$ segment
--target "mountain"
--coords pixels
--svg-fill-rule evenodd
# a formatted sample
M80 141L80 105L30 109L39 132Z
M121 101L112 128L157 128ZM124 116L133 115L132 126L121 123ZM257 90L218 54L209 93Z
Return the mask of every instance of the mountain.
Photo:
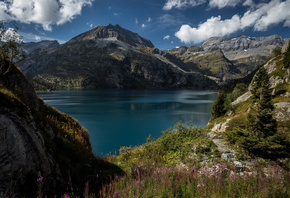
M170 50L163 51L155 48L151 41L142 37L136 33L130 31L123 28L118 25L113 25L109 24L108 26L100 26L79 35L73 38L66 43L61 45L45 42L31 45L30 52L25 60L19 63L20 68L29 78L33 79L34 86L39 89L60 89L83 88L182 88L216 90L219 85L223 85L233 80L242 78L255 71L267 58L277 46L282 47L288 40L276 35L265 37L247 37L243 35L235 38L217 37L213 37L206 41L200 46L181 47Z
M183 46L175 49L169 50L168 52L184 61L186 64L191 66L191 70L199 71L201 73L217 78L216 81L220 83L225 83L235 79L241 78L249 74L257 69L261 65L277 46L281 47L286 44L289 39L285 39L279 36L275 35L267 37L249 37L242 35L235 38L217 37L213 37L204 42L200 47L196 46L187 47Z
M115 42L120 44L123 43L129 44L129 45L137 47L139 45L148 47L153 48L154 46L151 41L140 36L136 33L132 32L121 27L118 24L114 26L111 24L107 25L109 26L99 26L91 30L77 36L70 40L69 43L71 43L83 41L95 41L97 46L105 46L109 43Z
M266 37L248 37L244 35L242 35L235 38L217 37L213 37L204 42L201 46L204 50L208 51L209 50L221 49L225 54L231 54L235 52L241 52L249 50L256 50L255 53L260 55L263 56L267 56L272 51L273 47L279 46L281 47L287 43L288 39L284 39L278 35L274 35Z
M197 72L185 71L177 65L166 58L157 54L145 52L143 48L154 49L153 45L149 40L142 37L137 34L123 28L118 25L110 25L97 27L73 38L65 44L52 48L41 49L35 50L29 54L25 60L19 63L21 70L39 86L45 86L54 89L85 88L177 88L208 89L215 90L219 87L215 82L204 75Z
M36 42L31 42L23 43L21 46L24 52L27 54L37 49L52 48L56 47L60 45L56 40L51 41L47 40L42 40L44 41Z
M228 87L225 91L225 101L223 106L226 110L223 114L215 118L211 118L206 128L212 132L208 135L217 145L222 151L222 157L242 160L246 159L250 156L262 156L268 158L289 157L290 137L290 67L284 64L284 56L289 56L290 48L288 48L288 54L285 53L287 44L283 47L282 53L275 56L265 62L249 80L249 76L234 84L235 86ZM264 88L258 84L260 79L269 84L263 84ZM272 116L275 120L270 120ZM274 131L276 127L277 132Z

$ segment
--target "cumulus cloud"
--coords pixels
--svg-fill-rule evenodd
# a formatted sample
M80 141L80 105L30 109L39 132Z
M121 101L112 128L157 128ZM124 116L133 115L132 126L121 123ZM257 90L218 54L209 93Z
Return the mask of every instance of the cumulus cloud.
M152 20L150 16L147 21L147 22L151 22Z
M256 4L252 1L254 0L246 0L243 4L243 6L253 6Z
M20 32L18 32L21 37L22 39L23 37L24 42L28 42L32 41L37 42L43 40L56 40L60 43L62 43L60 44L67 42L63 40L62 40L49 37L44 36L42 35L38 35L30 33L27 33L19 31Z
M189 7L193 7L203 4L207 2L206 0L167 0L167 1L163 7L163 10L171 10L172 8L176 8L180 9Z
M142 24L141 27L144 28L147 26L144 24Z
M32 23L41 24L44 30L51 31L52 29L51 25L60 25L72 20L78 15L80 15L84 6L91 6L94 0L10 0L8 1L0 2L0 20L10 21L13 20L18 21L24 23Z
M210 0L209 2L209 6L212 7L216 7L220 9L226 7L234 7L239 3L243 1L240 0Z
M271 2L267 3L260 4L255 6L255 9L248 10L243 16L235 15L228 19L222 20L221 16L216 17L212 17L208 19L203 23L198 25L198 27L191 27L188 25L182 25L179 31L175 33L175 36L179 38L182 42L187 43L199 43L204 41L211 37L216 36L225 36L244 29L248 28L252 28L256 31L263 31L267 30L271 26L280 23L284 23L284 26L290 27L290 14L289 10L290 4L290 0L282 2L279 0L272 0Z
M166 35L166 37L165 35L163 39L165 39L163 40L170 39L170 35Z

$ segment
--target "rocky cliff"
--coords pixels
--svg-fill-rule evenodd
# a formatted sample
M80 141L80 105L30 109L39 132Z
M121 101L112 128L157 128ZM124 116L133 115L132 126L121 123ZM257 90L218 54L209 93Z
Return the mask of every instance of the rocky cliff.
M9 69L7 61L1 62L0 75L0 179L0 193L18 193L27 197L36 197L37 186L42 185L42 192L48 195L58 194L65 189L73 186L67 184L74 182L74 185L84 185L87 179L87 175L91 174L95 175L94 171L99 171L104 168L108 171L112 166L102 160L97 158L93 155L87 131L75 120L69 116L59 112L53 108L44 104L37 96L32 86L23 74L13 64ZM81 180L76 178L80 175L84 176ZM42 177L41 182L36 180ZM101 165L101 168L96 168Z

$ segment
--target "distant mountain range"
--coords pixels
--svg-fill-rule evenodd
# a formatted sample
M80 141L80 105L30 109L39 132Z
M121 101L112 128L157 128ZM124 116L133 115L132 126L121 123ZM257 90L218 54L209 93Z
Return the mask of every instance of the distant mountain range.
M19 63L20 67L25 74L33 80L35 86L39 89L60 89L83 88L182 88L214 90L218 89L219 85L230 81L231 80L244 77L253 71L266 60L266 58L276 46L282 47L288 40L276 35L268 37L260 37L256 38L241 36L234 38L214 37L205 42L200 46L182 47L164 51L155 48L151 41L119 26L120 25L111 25L105 26L100 26L79 35L64 44L60 45L57 41L44 41L37 43L26 43L22 46L27 55L25 60Z

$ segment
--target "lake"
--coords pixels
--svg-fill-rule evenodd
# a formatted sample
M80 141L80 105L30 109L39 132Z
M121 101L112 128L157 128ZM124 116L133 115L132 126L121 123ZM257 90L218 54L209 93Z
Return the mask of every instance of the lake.
M95 154L102 155L118 152L119 148L123 146L131 146L140 145L146 142L146 138L150 135L155 139L161 136L163 131L181 121L184 123L190 121L195 125L203 127L206 126L211 116L211 111L212 105L217 96L216 92L184 90L69 90L64 91L38 92L38 96L42 98L44 102L56 108L60 111L69 114L80 122L88 131L90 135L90 140Z

